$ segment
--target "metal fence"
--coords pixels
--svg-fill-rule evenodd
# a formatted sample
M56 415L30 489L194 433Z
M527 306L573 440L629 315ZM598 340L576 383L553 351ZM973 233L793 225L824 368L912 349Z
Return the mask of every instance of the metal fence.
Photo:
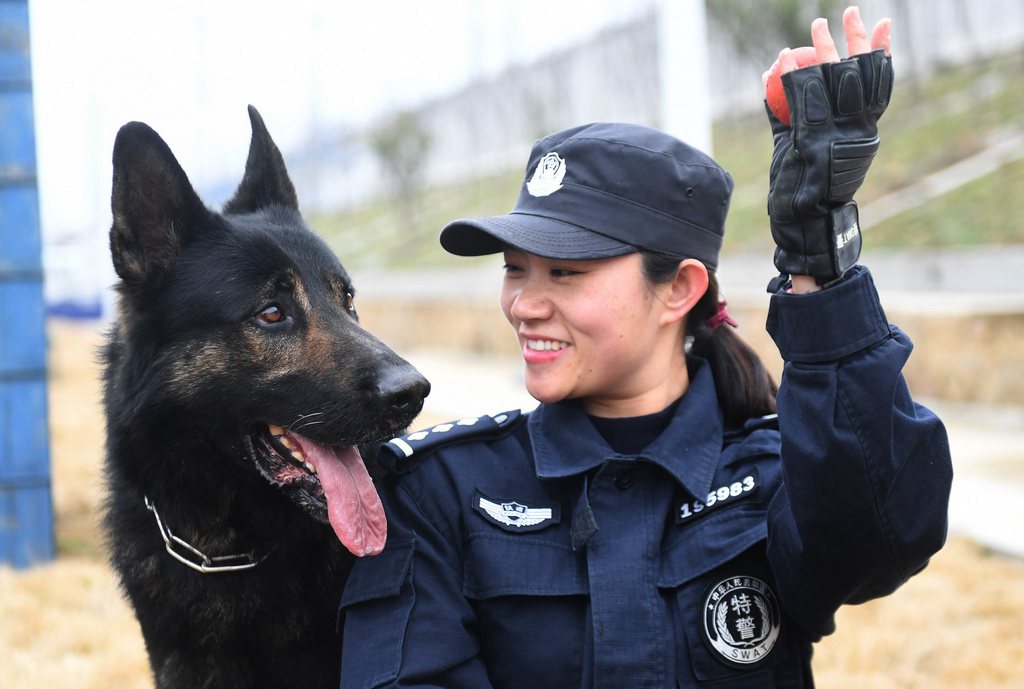
M0 563L22 568L53 559L54 549L47 414L45 332L34 127L32 100L28 6L26 0L0 0Z

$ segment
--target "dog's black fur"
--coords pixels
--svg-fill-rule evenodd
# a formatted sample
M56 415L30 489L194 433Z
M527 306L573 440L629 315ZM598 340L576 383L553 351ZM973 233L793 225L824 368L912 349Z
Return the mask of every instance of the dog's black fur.
M255 109L250 107L252 138L243 182L220 214L203 205L165 142L144 123L129 123L118 132L113 155L111 252L119 283L119 315L104 350L108 494L104 519L111 559L139 619L158 688L337 687L341 662L337 610L341 588L353 560L327 523L326 504L316 476L300 472L270 436L267 423L291 428L324 445L347 446L376 443L401 431L417 414L430 387L417 371L357 324L349 275L323 242L306 227L281 155ZM245 571L200 573L169 555L148 499L172 534L210 557L250 553L257 566ZM202 560L182 545L171 549L194 564Z

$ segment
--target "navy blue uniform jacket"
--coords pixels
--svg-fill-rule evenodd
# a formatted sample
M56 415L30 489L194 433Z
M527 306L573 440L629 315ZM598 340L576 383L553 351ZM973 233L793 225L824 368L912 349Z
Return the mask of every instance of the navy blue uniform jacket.
M611 450L575 401L541 406L528 415L513 413L445 424L392 442L394 478L380 486L391 526L383 554L358 561L344 591L343 687L543 688L810 687L811 643L832 630L836 608L890 593L921 568L944 541L951 466L945 428L931 412L913 402L900 372L913 346L904 334L887 323L868 271L857 267L847 279L814 295L773 295L767 325L785 361L776 416L751 419L741 428L723 428L710 368L699 363L667 429L641 453L624 457Z

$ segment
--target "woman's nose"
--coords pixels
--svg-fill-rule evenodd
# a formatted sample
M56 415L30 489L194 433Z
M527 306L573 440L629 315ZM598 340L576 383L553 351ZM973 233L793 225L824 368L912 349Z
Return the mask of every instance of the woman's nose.
M542 290L538 290L535 286L526 285L516 293L511 306L511 314L516 320L525 321L549 318L553 309L549 298Z

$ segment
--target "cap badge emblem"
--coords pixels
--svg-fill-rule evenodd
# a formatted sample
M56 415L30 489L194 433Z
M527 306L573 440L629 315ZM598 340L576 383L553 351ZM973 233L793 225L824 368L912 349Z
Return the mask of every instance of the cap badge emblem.
M562 188L562 183L566 170L566 161L555 152L551 152L542 157L538 163L532 177L527 184L527 189L532 196L537 197L547 196Z

